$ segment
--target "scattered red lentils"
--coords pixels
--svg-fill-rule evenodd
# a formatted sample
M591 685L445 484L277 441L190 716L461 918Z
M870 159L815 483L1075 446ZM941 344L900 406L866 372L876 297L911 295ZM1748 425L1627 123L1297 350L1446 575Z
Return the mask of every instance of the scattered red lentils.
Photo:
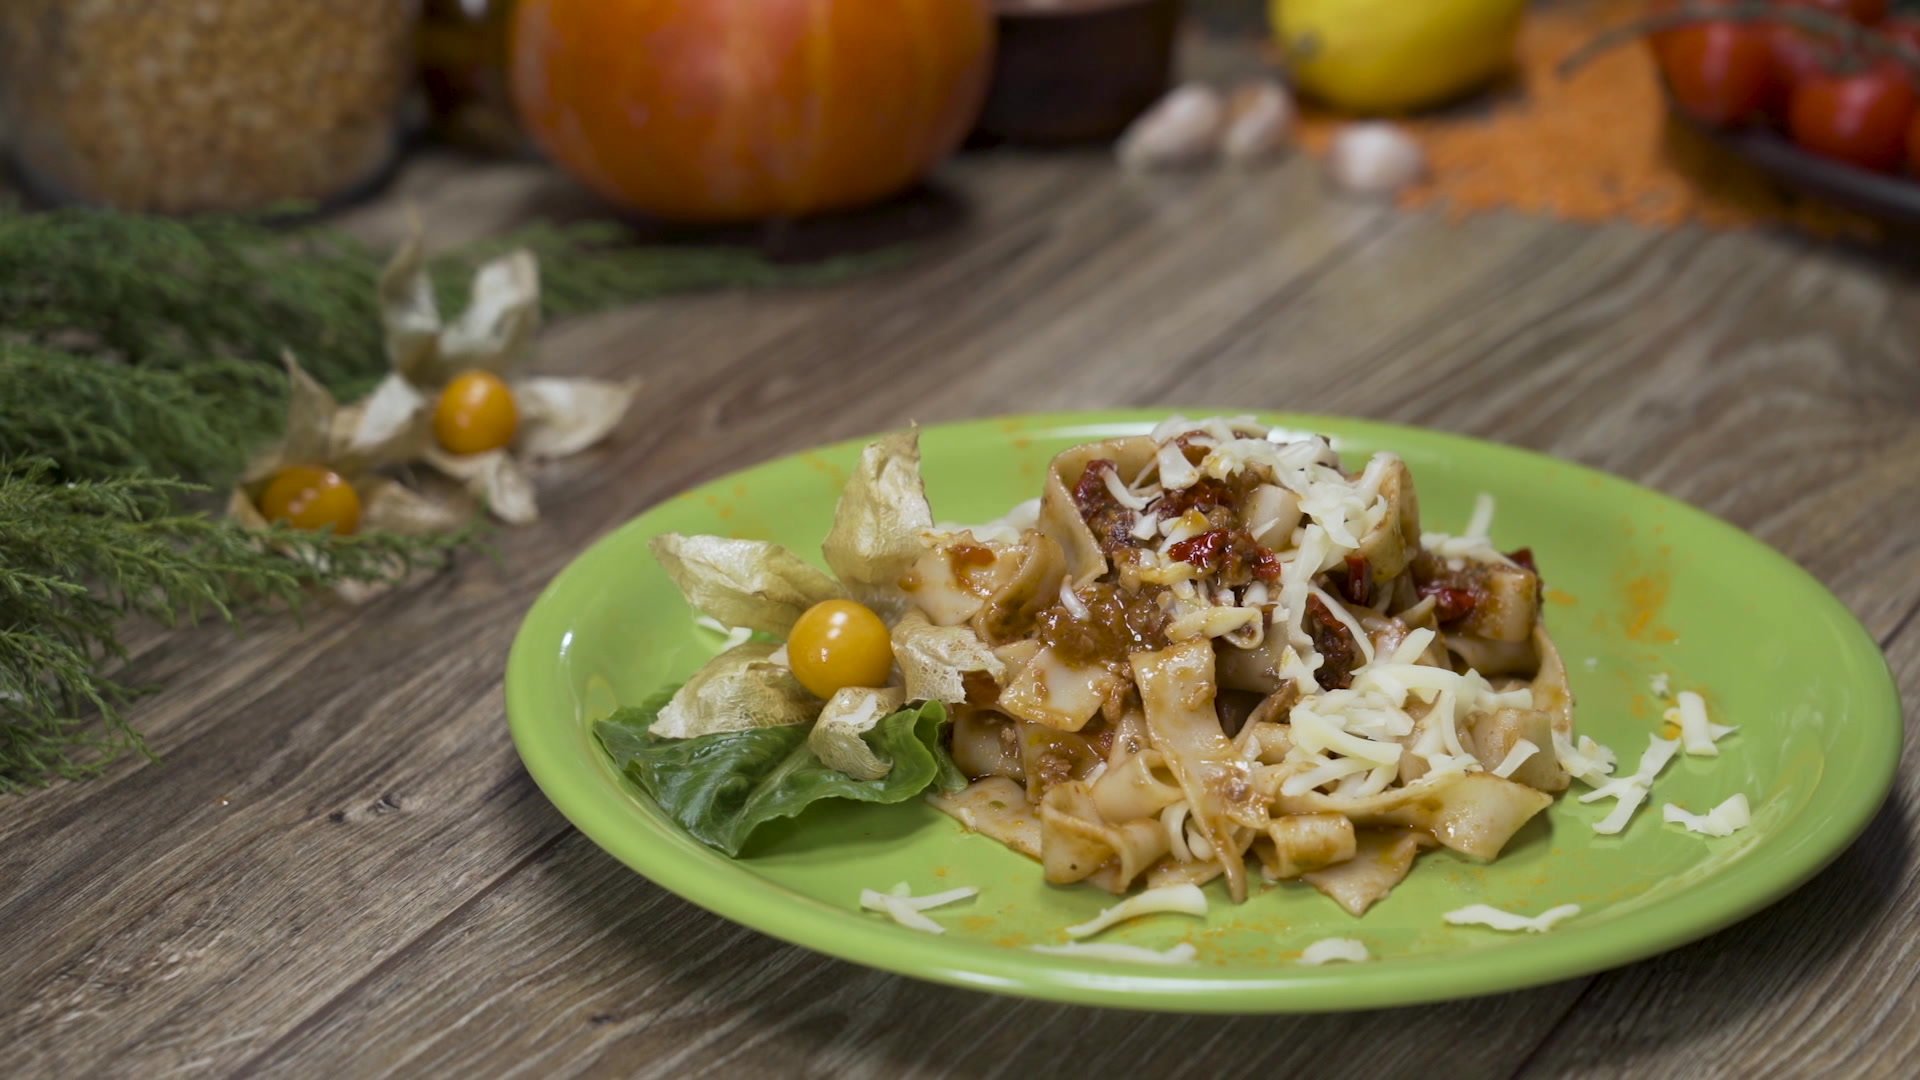
M1406 208L1439 207L1454 218L1505 209L1589 224L1623 220L1668 229L1692 222L1715 229L1739 229L1786 223L1822 234L1874 235L1872 221L1786 194L1761 171L1669 119L1655 67L1645 48L1631 45L1602 55L1572 77L1562 79L1556 66L1590 39L1643 13L1646 0L1568 0L1535 9L1520 32L1514 77L1482 103L1403 121L1426 150L1430 178L1400 193L1399 203ZM1343 118L1309 107L1302 114L1301 139L1310 151L1322 155Z

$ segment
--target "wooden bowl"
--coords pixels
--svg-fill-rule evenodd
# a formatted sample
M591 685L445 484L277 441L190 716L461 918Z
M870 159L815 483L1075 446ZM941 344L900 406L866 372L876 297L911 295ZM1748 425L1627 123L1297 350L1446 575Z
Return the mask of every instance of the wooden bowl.
M1168 90L1183 0L997 0L999 41L991 87L974 135L985 140L1047 145L1112 140Z

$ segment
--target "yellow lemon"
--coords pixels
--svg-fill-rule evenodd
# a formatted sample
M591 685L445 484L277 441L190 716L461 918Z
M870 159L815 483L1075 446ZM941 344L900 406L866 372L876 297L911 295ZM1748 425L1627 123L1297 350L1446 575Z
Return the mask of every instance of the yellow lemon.
M1440 104L1483 86L1508 66L1527 0L1269 0L1274 35L1300 90L1336 108L1361 113L1400 113Z

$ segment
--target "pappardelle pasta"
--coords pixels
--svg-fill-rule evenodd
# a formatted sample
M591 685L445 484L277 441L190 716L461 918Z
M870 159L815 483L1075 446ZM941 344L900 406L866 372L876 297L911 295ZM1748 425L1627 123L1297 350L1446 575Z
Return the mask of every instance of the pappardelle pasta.
M1038 861L1049 883L1088 883L1112 892L1221 879L1234 901L1246 899L1250 876L1305 880L1356 916L1387 894L1431 847L1489 861L1576 776L1598 779L1614 764L1591 740L1576 739L1565 668L1541 620L1541 583L1529 551L1500 552L1486 537L1493 504L1484 496L1463 535L1423 533L1413 478L1403 460L1384 452L1349 472L1326 438L1270 429L1248 418L1172 419L1144 435L1079 445L1054 457L1039 495L985 525L937 525L921 482L916 434L901 432L866 447L822 549L831 575L768 542L669 535L654 540L654 551L693 607L723 625L756 633L718 656L672 696L601 737L618 761L697 837L735 854L753 826L830 795L886 802L920 794L968 828Z

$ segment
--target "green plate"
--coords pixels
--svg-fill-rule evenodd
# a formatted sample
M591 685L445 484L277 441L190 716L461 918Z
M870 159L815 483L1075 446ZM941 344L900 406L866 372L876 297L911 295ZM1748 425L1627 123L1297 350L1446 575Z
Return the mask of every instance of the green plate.
M1536 454L1453 436L1344 419L1275 415L1267 422L1329 434L1350 458L1391 449L1412 466L1428 529L1461 531L1478 491L1499 498L1493 535L1503 548L1532 547L1549 588L1545 612L1572 674L1578 729L1617 749L1628 772L1662 720L1648 679L1669 672L1675 689L1699 689L1717 722L1740 725L1717 758L1678 756L1625 832L1609 838L1590 829L1612 803L1581 805L1567 796L1524 830L1495 864L1477 865L1444 851L1424 855L1404 884L1360 920L1300 883L1266 886L1236 907L1216 882L1208 917L1158 916L1123 925L1098 939L1162 948L1187 940L1199 947L1199 965L1175 968L1043 955L1022 946L1065 941L1062 929L1115 902L1092 887L1048 887L1038 866L915 801L892 808L834 802L765 829L738 861L691 841L610 765L589 730L594 720L683 678L717 650L647 552L646 540L664 531L775 539L815 559L846 471L864 439L761 465L668 500L600 541L557 576L529 612L513 647L506 682L511 731L528 770L555 805L596 844L658 884L719 915L776 937L861 964L954 985L1087 1004L1182 1011L1279 1012L1381 1007L1509 990L1618 966L1689 942L1754 913L1808 879L1857 837L1887 793L1900 752L1901 714L1890 674L1874 642L1844 606L1786 558L1719 520L1618 479ZM1101 412L1016 417L929 428L923 432L924 473L937 520L980 522L1039 492L1049 456L1074 443L1146 431L1165 413ZM858 892L905 881L918 893L972 884L979 897L933 913L949 932L932 937L857 910ZM1570 902L1584 910L1549 933L1516 935L1443 923L1441 913L1479 902L1529 914ZM1739 791L1751 800L1753 825L1729 838L1704 838L1660 821L1665 801L1700 813ZM1299 966L1300 949L1330 935L1360 938L1375 958L1362 965Z

